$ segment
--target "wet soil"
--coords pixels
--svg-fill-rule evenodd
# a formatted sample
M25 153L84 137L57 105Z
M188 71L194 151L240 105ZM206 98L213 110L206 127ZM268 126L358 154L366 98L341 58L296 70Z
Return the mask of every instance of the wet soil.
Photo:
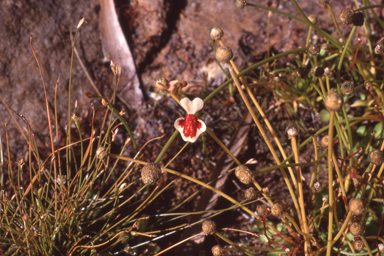
M154 83L159 77L188 81L184 93L190 96L211 91L225 81L225 76L215 62L213 47L209 44L209 32L212 27L221 27L224 31L224 43L232 48L235 54L234 60L240 69L263 59L268 54L283 52L305 45L308 28L299 22L277 14L272 14L268 22L268 11L250 7L239 9L235 7L234 1L207 0L149 0L137 1L115 0L120 23L132 53L145 102L138 110L131 109L120 99L117 104L117 109L125 109L140 146L150 139L165 134L164 138L147 146L142 159L153 161L173 131L173 120L185 114L170 97L155 94ZM102 94L109 99L113 92L113 76L101 45L99 15L101 6L98 0L36 1L5 0L0 3L0 91L3 101L0 105L1 136L4 149L6 139L4 124L8 123L7 129L12 165L28 153L28 145L6 107L6 103L24 131L26 126L18 112L26 118L42 151L48 153L50 143L43 84L30 47L31 32L33 37L32 43L40 63L46 87L50 114L54 117L55 103L55 86L58 79L57 92L57 108L59 135L55 140L60 145L64 144L67 121L69 72L71 51L70 34L74 34L78 21L84 16L87 22L82 26L78 35L76 47L90 77ZM222 141L227 144L247 110L237 95L234 104L228 102L228 92L224 91L208 103L202 112L202 118ZM170 167L178 168L184 173L208 183L221 149L207 136L206 144L207 152L203 152L200 142L190 145ZM94 92L76 57L73 64L71 94L71 110L77 104L76 114L80 118L85 135L90 132L91 102L96 106L96 119L100 121L102 107L99 100L90 100L84 96L85 91ZM274 161L255 127L251 127L238 159L243 162L255 157L259 161L250 168L255 170L274 165ZM201 187L181 179L176 179L174 191L165 195L166 199L153 205L159 212L179 203ZM267 176L259 174L256 178L262 187L268 187L272 197L280 199L287 207L291 206L287 189L275 185L283 183L280 172L274 171ZM304 1L296 1L307 15L316 14L319 26L336 36L336 32L326 9L319 1ZM276 108L267 113L284 146L289 144L284 134L285 128L292 120L292 116L282 108ZM290 0L266 1L256 1L258 5L269 6L294 15L300 16ZM321 128L323 124L305 108L299 108L296 118L301 119L305 127ZM226 191L239 201L243 198L243 184L237 184L232 174L227 181ZM230 225L235 228L244 227L249 221L239 211L225 217L235 220ZM163 159L163 165L185 144L179 137ZM351 1L333 1L332 6L336 15L344 8L353 6ZM256 96L266 110L274 101L273 94ZM301 156L303 162L312 161L313 150L309 148ZM209 241L202 247L185 247L190 252L191 248L209 251L214 241ZM192 202L182 207L181 211L192 211L196 205ZM312 168L302 168L308 181ZM283 68L289 60L286 58L275 64ZM165 175L163 182L175 179L171 175ZM341 25L344 36L351 28ZM129 135L123 133L120 139L121 145ZM219 201L220 209L230 205ZM231 239L237 240L239 235L235 233ZM269 23L269 41L266 35ZM127 155L134 153L131 148ZM380 1L370 1L373 5ZM218 224L221 229L225 224Z

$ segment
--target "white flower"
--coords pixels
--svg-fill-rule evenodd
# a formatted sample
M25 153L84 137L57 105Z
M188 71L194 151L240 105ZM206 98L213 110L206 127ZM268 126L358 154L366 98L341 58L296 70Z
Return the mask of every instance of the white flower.
M203 100L199 98L195 98L192 102L188 98L184 98L180 100L180 104L187 112L187 116L184 118L179 118L175 121L174 126L180 133L184 141L187 141L192 143L196 141L200 134L206 130L206 126L204 122L200 120L195 116L196 112L197 112L203 108L204 104Z

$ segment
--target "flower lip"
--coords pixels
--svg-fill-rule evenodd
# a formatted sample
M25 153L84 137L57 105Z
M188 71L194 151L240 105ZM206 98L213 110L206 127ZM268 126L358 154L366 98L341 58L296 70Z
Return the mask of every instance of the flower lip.
M196 141L200 134L206 130L206 126L204 122L200 120L195 116L196 112L202 109L204 105L203 100L199 98L195 98L192 102L188 98L184 98L180 101L180 105L186 110L187 114L186 118L179 118L175 121L174 126L180 133L184 141L192 142L192 143Z

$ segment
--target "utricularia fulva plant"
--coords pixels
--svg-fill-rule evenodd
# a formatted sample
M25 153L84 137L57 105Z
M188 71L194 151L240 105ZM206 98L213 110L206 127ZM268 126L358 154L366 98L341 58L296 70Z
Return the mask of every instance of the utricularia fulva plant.
M265 11L266 24L256 33L251 25L246 38L235 38L243 46L238 50L227 37L235 35L216 26L206 33L212 52L209 63L217 66L227 80L221 84L211 84L205 78L203 90L189 91L189 84L180 77L160 78L152 84L157 90L149 123L165 126L162 136L143 142L139 138L143 130L119 105L114 96L86 93L87 97L99 103L100 109L92 107L93 119L88 124L69 107L64 139L52 136L50 155L43 160L29 128L22 128L29 150L25 158L15 163L5 147L1 148L0 196L1 224L0 255L100 255L107 252L124 255L177 255L183 253L182 245L199 251L193 255L310 255L379 255L384 252L384 184L383 179L384 162L383 71L382 66L384 39L377 37L384 28L379 12L381 5L370 6L370 1L359 1L343 10L335 9L336 1L312 1L311 13L305 13L296 0L291 1L296 11L294 15L281 8L250 1L233 1L233 11L249 13L257 8ZM289 43L281 47L269 38L277 18L301 23L300 31L305 34L298 49ZM112 68L116 85L122 69L113 63ZM246 45L249 37L260 39L261 44ZM254 56L256 47L267 47L262 55ZM157 123L157 116L165 113L167 118ZM29 119L20 115L26 124ZM48 110L48 120L53 120ZM326 23L326 30L319 27Z

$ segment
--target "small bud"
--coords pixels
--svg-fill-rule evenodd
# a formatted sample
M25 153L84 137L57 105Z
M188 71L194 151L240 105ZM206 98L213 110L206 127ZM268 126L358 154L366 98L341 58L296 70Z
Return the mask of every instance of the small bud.
M384 45L383 47L384 43L384 38L382 38L376 43L375 52L376 54L380 54L383 53Z
M257 205L256 210L257 214L262 218L264 217L266 209L267 209L266 205L262 204L261 205Z
M96 157L101 160L102 159L106 156L107 152L105 147L99 147L96 151Z
M252 200L256 198L257 197L257 193L255 189L252 187L249 188L245 190L245 195L244 195L247 200Z
M352 18L352 22L354 26L362 26L364 24L365 18L364 13L361 11L357 11L359 12L355 12Z
M366 91L367 90L368 90L372 87L372 83L368 81L365 81L364 83Z
M77 123L78 121L79 123L79 118L77 117L75 113L74 112L71 118L73 121Z
M354 11L352 9L346 8L347 9L343 9L339 16L339 18L344 25L348 25L352 24L353 20Z
M85 21L85 18L82 18L79 22L77 26L77 29L79 29Z
M379 150L373 150L369 155L370 162L375 165L380 166L381 166L384 161L384 155L383 151Z
M160 177L161 173L161 169L159 165L160 164L158 164L151 163L144 166L141 171L141 176L144 183L144 184L148 185L152 185L158 181Z
M350 200L349 204L349 208L352 213L356 216L360 216L363 212L365 208L364 207L364 200L360 198L354 198Z
M342 94L346 96L348 96L352 94L353 94L354 90L354 83L352 82L345 82L341 85L340 89Z
M357 240L353 241L353 246L355 250L360 251L364 248L364 244L362 240Z
M106 107L108 106L108 101L104 98L102 98L102 105Z
M162 92L168 89L168 83L169 83L167 79L163 78L161 78L157 80L155 85L157 90L160 92Z
M363 225L358 222L354 222L350 227L350 232L353 236L357 237L355 236L359 236L363 234L364 234L365 231Z
M316 15L310 15L309 14L308 19L311 23L316 24L317 23L317 19Z
M231 60L233 56L233 52L232 52L231 48L230 48L226 46L221 46L217 49L216 53L216 57L218 61L226 63L227 62Z
M216 226L215 222L214 222L211 220L208 220L204 221L202 225L202 230L204 234L205 232L205 235L212 235L214 234L216 230Z
M308 51L311 55L315 56L319 55L320 51L320 45L316 44L312 44L308 47Z
M287 127L286 132L287 130L288 139L292 139L292 138L297 136L298 135L298 131L297 127L293 125L294 126L291 126Z
M319 66L315 66L317 67L314 67L312 71L312 75L316 77L322 77L324 74L324 68Z
M297 70L297 74L299 77L303 79L307 77L309 73L309 70L305 67L299 67Z
M236 6L241 9L243 9L246 5L246 1L244 0L236 0Z
M313 128L309 128L307 131L308 135L310 136L314 136L316 134L316 130Z
M331 72L330 68L329 67L325 67L324 70L324 74L325 76L329 76Z
M250 184L252 181L252 173L247 166L241 165L242 166L238 166L235 170L235 174L236 176L240 181L241 182L245 184Z
M342 103L342 99L340 95L332 89L327 95L325 98L325 106L328 111L333 112L337 112L341 108L343 101Z
M210 36L212 40L218 40L222 38L224 34L223 30L220 28L215 27L211 29Z
M327 197L323 197L322 200L325 204L328 200L328 198Z
M220 245L216 245L212 247L212 252L213 256L222 256L223 254L223 249Z
M273 205L271 209L271 214L276 217L280 217L282 215L283 211L283 207L278 203L277 203Z
M321 49L324 50L328 50L328 44L327 43L323 43L322 45L321 43Z

